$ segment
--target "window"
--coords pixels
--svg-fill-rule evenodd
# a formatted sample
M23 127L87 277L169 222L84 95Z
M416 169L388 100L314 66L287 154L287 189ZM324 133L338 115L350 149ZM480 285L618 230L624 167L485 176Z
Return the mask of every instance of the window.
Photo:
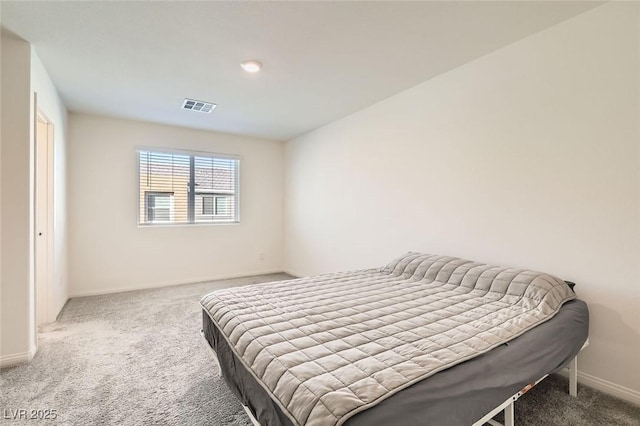
M214 213L214 201L215 197L211 196L202 196L202 215L213 215Z
M152 192L146 192L146 213L145 222L152 223L172 222L174 217L173 213L174 199L173 193L165 192L166 193Z
M239 158L234 156L183 151L162 151L139 149L138 154L139 180L139 225L210 223L227 223L239 221Z
M205 193L196 193L195 206L196 204L196 222L204 221L223 220L231 221L232 211L233 211L229 206L233 201L231 196L225 194Z
M228 197L216 197L215 202L215 215L221 216L228 215L229 209L228 210L229 201Z

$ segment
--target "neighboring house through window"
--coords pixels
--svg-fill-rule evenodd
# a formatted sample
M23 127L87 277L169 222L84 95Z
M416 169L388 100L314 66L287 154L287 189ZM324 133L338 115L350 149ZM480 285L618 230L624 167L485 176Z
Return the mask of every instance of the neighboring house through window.
M218 154L183 151L172 151L139 149L138 154L139 180L139 225L209 223L226 223L239 221L239 157Z

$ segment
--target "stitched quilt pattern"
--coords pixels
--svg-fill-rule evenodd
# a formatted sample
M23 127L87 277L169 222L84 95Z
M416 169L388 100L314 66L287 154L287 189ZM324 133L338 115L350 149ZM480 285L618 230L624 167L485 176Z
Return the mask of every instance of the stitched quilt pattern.
M552 317L565 302L576 297L562 280L551 275L525 270L488 265L452 257L407 253L382 268L331 274L285 281L219 290L205 296L200 303L221 331L240 360L295 425L339 425L358 412L374 405L416 382L447 368L486 352L512 339Z

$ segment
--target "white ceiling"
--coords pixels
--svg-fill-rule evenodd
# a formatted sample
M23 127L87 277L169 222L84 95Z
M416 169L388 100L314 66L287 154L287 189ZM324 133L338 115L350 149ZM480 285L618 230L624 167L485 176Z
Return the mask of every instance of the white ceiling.
M32 43L70 110L124 117L275 139L289 139L365 107L469 61L574 16L599 4L593 2L183 2L1 2L2 25ZM184 97L218 103L212 115L180 110ZM257 59L264 63L263 71L255 76L245 73L238 64L244 59Z

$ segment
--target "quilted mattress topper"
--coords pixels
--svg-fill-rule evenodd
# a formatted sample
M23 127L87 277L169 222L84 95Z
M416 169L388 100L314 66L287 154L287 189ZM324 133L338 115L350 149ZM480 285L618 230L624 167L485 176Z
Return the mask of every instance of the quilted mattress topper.
M378 403L414 383L505 343L555 315L562 305L576 297L563 280L551 275L527 270L488 265L453 257L408 253L381 268L339 273L219 290L205 296L200 304L221 331L238 358L295 425L339 425L355 414Z

